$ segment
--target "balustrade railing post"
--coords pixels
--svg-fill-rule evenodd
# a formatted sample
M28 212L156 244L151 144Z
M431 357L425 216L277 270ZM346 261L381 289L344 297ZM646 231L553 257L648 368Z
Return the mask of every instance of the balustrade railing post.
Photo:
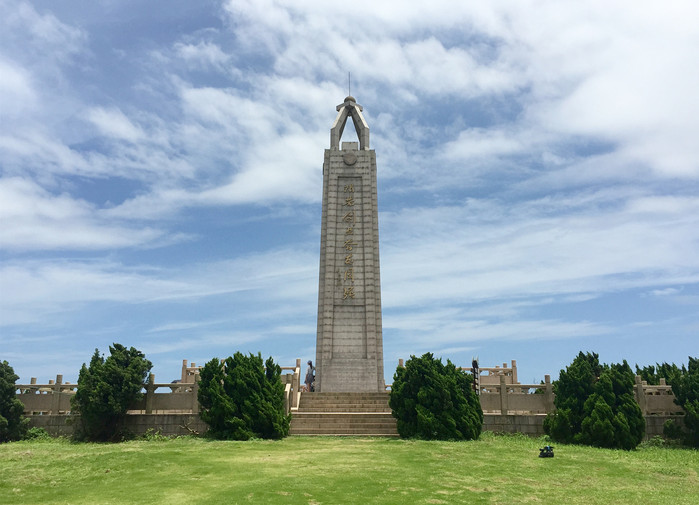
M146 386L145 409L145 414L151 414L153 410L153 404L155 388L155 377L153 373L149 374L148 382Z
M194 381L192 387L192 414L199 414L199 408L198 393L200 377L199 372L195 370L194 377Z
M56 415L59 414L61 393L61 387L63 380L63 376L59 374L56 377L56 381L52 389L51 411L48 413Z
M503 373L500 377L500 399L501 415L508 415L508 390L506 382L506 378Z
M298 408L300 388L301 363L301 359L297 357L295 369L292 378L292 389L291 408Z
M546 374L545 377L545 388L544 392L545 396L545 406L547 414L555 410L553 390L550 375Z

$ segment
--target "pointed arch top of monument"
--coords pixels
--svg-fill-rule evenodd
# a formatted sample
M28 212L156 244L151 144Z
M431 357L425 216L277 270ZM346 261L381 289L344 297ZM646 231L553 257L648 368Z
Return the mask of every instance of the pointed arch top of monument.
M356 99L350 95L345 98L344 102L336 107L338 114L331 129L331 149L340 149L340 141L348 118L351 118L357 133L361 150L370 150L369 135L369 128L362 114L363 107L356 103Z

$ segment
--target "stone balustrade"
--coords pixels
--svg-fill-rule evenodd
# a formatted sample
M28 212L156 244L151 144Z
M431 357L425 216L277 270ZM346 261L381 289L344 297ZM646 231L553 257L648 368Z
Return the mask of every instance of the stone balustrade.
M517 382L516 361L509 367L480 368L479 398L485 417L484 430L543 434L543 417L555 409L553 387L550 376L546 375L543 384L522 384ZM187 365L186 359L183 363L182 379L171 383L156 383L152 373L143 388L144 397L129 409L130 429L139 434L154 426L166 434L181 434L189 432L202 432L207 429L199 417L199 405L197 400L199 369L194 363ZM16 396L25 405L25 415L30 417L32 426L46 427L52 434L71 434L72 428L67 420L71 410L70 401L77 389L77 384L64 383L62 375L57 375L56 379L40 385L34 377L29 384L16 384ZM662 378L660 385L648 385L636 375L634 391L635 397L646 419L648 437L662 433L662 424L666 419L681 417L684 412L675 402L671 387ZM298 410L301 396L301 360L297 358L295 366L283 367L281 379L285 387L284 398L286 413L293 413ZM462 368L470 372L471 368Z
M128 414L199 414L198 394L199 368L193 363L189 367L184 359L182 379L168 383L155 383L155 374L150 374L148 381L143 387L144 397L130 407ZM56 380L49 380L48 384L38 384L36 378L32 378L29 384L15 384L16 396L24 405L24 415L29 416L71 414L71 400L77 389L77 384L63 383L63 375L57 375ZM298 408L300 391L301 360L297 358L295 367L282 367L282 372L287 371L292 373L282 373L282 381L285 385L285 402L287 413Z

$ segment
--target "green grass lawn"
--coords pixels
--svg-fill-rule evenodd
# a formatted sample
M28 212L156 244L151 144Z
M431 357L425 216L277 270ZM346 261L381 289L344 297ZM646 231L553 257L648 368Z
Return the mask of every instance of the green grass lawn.
M291 437L281 441L219 442L188 438L165 441L137 441L118 444L76 444L61 440L22 442L0 445L0 504L236 504L241 503L310 504L370 504L509 503L545 502L551 504L699 504L699 450L645 447L631 452L558 445L553 459L538 458L538 448L547 442L518 436L496 436L486 432L478 442L430 442L393 439Z

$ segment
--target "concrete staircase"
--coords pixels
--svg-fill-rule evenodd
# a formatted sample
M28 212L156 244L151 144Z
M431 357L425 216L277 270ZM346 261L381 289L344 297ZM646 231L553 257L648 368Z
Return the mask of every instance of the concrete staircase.
M374 436L397 437L396 422L388 405L389 393L301 393L299 409L292 412L290 435L323 435L346 436Z

